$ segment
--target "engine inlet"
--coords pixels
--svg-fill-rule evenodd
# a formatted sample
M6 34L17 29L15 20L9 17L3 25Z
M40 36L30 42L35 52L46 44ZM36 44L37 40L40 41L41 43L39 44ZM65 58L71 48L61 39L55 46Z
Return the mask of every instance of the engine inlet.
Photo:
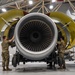
M20 41L25 48L31 51L32 51L36 52L41 51L47 48L51 43L53 38L53 34L52 30L48 24L42 21L38 20L32 20L27 22L22 26L22 27L19 33L19 37Z

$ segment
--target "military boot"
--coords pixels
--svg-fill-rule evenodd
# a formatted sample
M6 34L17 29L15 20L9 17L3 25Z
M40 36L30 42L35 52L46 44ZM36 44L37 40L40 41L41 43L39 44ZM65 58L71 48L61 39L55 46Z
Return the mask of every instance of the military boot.
M5 67L3 67L3 71L6 71Z
M13 70L8 67L6 67L6 71L11 71Z
M57 69L63 69L63 67L61 66Z
M63 69L66 69L66 66L63 66Z

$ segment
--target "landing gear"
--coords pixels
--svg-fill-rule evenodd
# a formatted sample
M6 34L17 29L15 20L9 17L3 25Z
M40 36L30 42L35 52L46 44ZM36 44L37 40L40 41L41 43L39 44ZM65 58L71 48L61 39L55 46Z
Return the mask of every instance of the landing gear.
M14 67L18 67L16 66L19 65L20 62L23 62L24 65L25 63L26 62L24 57L23 56L19 54L20 53L16 51L16 52L13 56L12 60L12 64Z
M17 63L19 66L20 59L20 55L16 50L16 52L13 56L12 61L12 65L15 67L17 67Z
M56 62L51 62L47 65L48 67L46 68L56 70L55 63Z
M17 65L17 56L15 54L12 59L12 64L15 68Z
M25 61L23 61L23 64L25 64Z

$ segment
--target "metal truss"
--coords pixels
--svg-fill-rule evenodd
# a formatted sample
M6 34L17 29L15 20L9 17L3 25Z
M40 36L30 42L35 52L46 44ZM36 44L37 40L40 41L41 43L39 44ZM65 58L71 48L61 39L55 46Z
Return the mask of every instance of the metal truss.
M35 12L47 13L51 11L57 11L58 11L61 6L63 2L61 3L56 4L56 6L51 10L47 7L47 5L51 5L51 0L31 0L35 3L33 5L29 5L28 2L30 0L0 0L0 9L4 7L8 8L12 9L10 8L17 9L23 9L28 12L29 12L29 13L34 11L36 9L38 10ZM64 2L69 2L70 5L75 12L75 7L74 6L71 2L71 1L75 1L75 0L64 0Z

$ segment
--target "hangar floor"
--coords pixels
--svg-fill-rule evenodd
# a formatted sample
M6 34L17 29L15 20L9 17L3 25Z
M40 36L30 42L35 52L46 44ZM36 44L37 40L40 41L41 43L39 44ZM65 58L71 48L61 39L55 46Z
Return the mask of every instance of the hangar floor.
M23 66L21 62L21 65L17 66L17 68L14 68L11 64L10 62L10 68L12 68L12 71L7 71L3 72L2 69L1 63L0 65L0 75L75 75L75 62L74 64L75 61L69 61L71 62L67 61L66 63L67 69L66 70L62 70L58 69L54 70L47 69L47 64L43 62L41 63L36 62L38 63L31 63L29 62L24 65ZM56 67L58 67L57 64Z

